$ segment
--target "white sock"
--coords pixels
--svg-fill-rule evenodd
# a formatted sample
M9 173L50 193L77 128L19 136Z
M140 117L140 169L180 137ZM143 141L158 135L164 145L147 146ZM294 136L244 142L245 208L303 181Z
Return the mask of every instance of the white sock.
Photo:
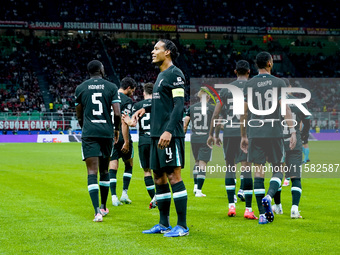
M252 212L252 208L250 207L251 208L247 207L246 206L246 210L249 210L247 211Z
M123 190L122 193L122 195L127 195L127 190Z
M233 206L235 207L235 203L229 203L229 207L230 209L232 205Z

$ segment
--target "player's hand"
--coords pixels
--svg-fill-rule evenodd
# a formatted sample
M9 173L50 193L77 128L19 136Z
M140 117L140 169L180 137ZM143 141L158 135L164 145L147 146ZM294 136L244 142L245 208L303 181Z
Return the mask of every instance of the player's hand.
M248 153L248 138L246 137L241 137L241 141L240 146L241 149L244 153Z
M129 143L128 142L124 142L124 143L121 150L123 154L124 153L125 154L129 152Z
M289 148L292 150L295 148L297 140L296 137L296 132L295 132L291 134Z
M129 126L135 127L137 124L137 122L134 122L133 119L130 118L129 115L126 114L122 114L122 120Z
M119 139L119 130L115 130L114 133L114 144L118 144L117 143Z
M171 132L165 131L161 136L158 143L158 148L163 149L169 146L172 136Z
M218 137L219 138L215 138L215 142L216 146L221 147L222 143L222 140Z
M212 149L214 144L215 144L215 140L213 136L209 135L209 136L207 140L207 146Z
M142 108L140 109L134 113L132 117L131 118L133 122L137 123L139 118L140 118L145 114L145 110L146 109Z

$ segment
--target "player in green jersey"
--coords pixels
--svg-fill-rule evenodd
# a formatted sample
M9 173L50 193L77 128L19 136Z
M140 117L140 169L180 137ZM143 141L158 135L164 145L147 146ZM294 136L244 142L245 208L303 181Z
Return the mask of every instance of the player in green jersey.
M129 126L125 122L121 122L121 130L118 142L114 145L113 150L111 155L111 159L109 167L110 181L110 186L112 198L112 204L117 207L123 203L130 204L132 202L129 198L127 193L132 175L133 161L133 144L129 130ZM136 88L137 84L133 78L126 77L122 79L120 87L118 91L121 99L121 113L127 115L131 114L132 106L133 102L131 98ZM119 158L122 158L125 166L125 170L123 176L123 189L121 197L119 201L116 192L117 177L117 172L119 165Z
M198 94L199 99L200 97L200 102L193 105L188 109L186 116L184 120L184 132L186 133L190 120L192 120L191 133L191 144L192 152L194 156L195 160L195 165L193 171L195 185L194 192L196 197L205 197L206 195L202 193L202 188L205 180L207 163L211 160L212 153L212 149L207 146L206 142L208 138L209 132L209 124L211 120L214 109L212 105L208 103L210 96L207 94L208 88L202 87ZM203 100L205 100L206 108L206 113L203 115L202 110Z
M155 208L157 206L155 194L155 187L150 166L150 148L151 144L150 129L151 128L150 121L150 113L147 113L140 118L139 118L138 122L139 126L139 140L138 147L140 164L144 171L144 180L146 187L148 193L151 199L151 201L149 205L149 209ZM139 102L135 103L132 109L132 113L134 113L143 107L147 107L151 106L152 100L153 83L146 83L143 88L144 92L143 91L144 100ZM130 126L135 126L136 123L133 122L128 115L123 115L123 120Z
M175 237L189 235L189 229L186 222L187 206L187 192L181 177L181 170L184 166L184 134L182 118L184 110L184 91L185 79L182 71L172 63L178 55L177 48L173 42L165 39L161 39L156 43L152 52L152 62L161 68L153 89L152 106L140 109L132 116L135 122L146 112L151 112L151 168L154 172L154 178L156 186L156 195L160 217L159 223L149 230L143 231L146 234L165 233L164 237ZM171 186L177 214L177 226L171 228L169 221L169 215L171 196L168 179Z
M284 137L285 157L285 163L288 171L285 173L285 177L290 179L292 184L291 191L292 197L291 218L295 219L302 218L299 212L298 208L302 192L301 181L302 150L303 142L302 137L308 136L310 127L310 116L306 115L295 105L290 105L292 113L292 117L298 124L295 126L297 141L296 145L294 149L289 149L290 133L290 128L284 127L283 132ZM275 204L273 206L273 211L277 214L282 214L283 212L281 202L281 190L278 190L274 197ZM287 87L293 87L289 80L285 78L281 78L285 81ZM290 93L288 95L288 99L294 99L295 97ZM303 128L300 133L300 126L301 122L303 124ZM306 103L304 106L307 109Z
M214 120L217 119L220 113L224 119L231 122L224 125L223 140L223 147L227 169L225 180L225 185L227 193L229 205L228 216L232 217L236 216L235 202L234 199L236 182L235 184L236 175L236 171L233 171L231 167L240 162L241 162L241 168L244 182L243 187L245 196L246 206L244 217L248 219L257 219L252 210L252 201L253 185L251 171L242 171L250 168L251 164L247 162L247 155L241 150L240 145L241 138L240 129L240 115L233 115L233 100L231 92L227 88L223 88L220 93L221 102L217 102L211 123L210 124L210 134L207 142L210 146L214 143L219 146L222 144L218 134L216 134L217 128L215 134L215 139L213 138L214 130ZM234 72L237 76L237 80L232 82L230 84L242 89L248 80L250 72L250 67L248 62L244 60L240 60L236 64Z
M87 67L90 74L90 79L85 81L76 88L75 94L77 118L82 129L82 157L86 164L88 173L88 189L95 212L94 222L98 222L102 221L102 217L108 214L109 210L105 207L109 190L109 180L108 167L113 145L113 137L115 144L118 140L119 134L119 126L121 121L120 104L120 100L117 87L116 85L104 79L104 68L101 62L97 60L90 61ZM111 106L114 113L114 133L111 112ZM100 179L99 186L97 178L98 168L100 173ZM101 206L99 209L99 188L101 196Z
M274 221L274 215L271 206L271 200L280 187L283 176L281 164L283 162L284 150L281 121L281 88L286 87L284 81L271 75L271 71L273 66L273 57L267 52L261 52L256 57L256 64L259 71L258 75L249 80L244 88L244 94L245 98L244 107L244 113L241 117L240 123L246 123L246 125L241 125L241 147L244 152L248 154L248 162L254 163L256 168L254 182L254 190L260 214L259 223L264 224ZM267 161L271 163L274 169L267 194L265 197L264 180L264 173L263 166ZM287 104L285 119L291 130L290 147L292 150L296 144L296 132L293 126L291 111ZM264 116L263 111L269 111ZM247 102L248 93L249 91L249 98ZM253 99L251 103L249 99ZM248 108L249 110L249 118L248 115ZM273 112L269 113L270 109Z

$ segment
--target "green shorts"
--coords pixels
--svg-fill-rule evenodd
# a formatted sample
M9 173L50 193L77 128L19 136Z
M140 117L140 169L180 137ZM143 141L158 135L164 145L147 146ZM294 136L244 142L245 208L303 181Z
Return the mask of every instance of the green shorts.
M212 153L212 149L208 147L209 146L205 143L191 143L191 148L193 155L195 159L195 161L202 161L207 162L211 161Z
M83 138L82 139L82 148L81 146L82 152L82 159L84 160L91 157L103 157L107 158L111 155L113 147L113 138L100 138L94 137L88 138L90 137L85 137Z
M263 164L264 165L267 161L270 163L276 164L283 163L284 155L284 143L282 138L251 138L249 139L248 150L248 157L247 161L253 163L259 164Z
M233 162L236 164L240 162L247 161L247 154L246 154L242 151L240 147L241 137L223 137L223 146L224 156L225 160L229 162Z
M171 167L172 168L180 166L184 169L185 155L184 138L179 138L175 137L177 138L172 138L168 147L164 149L163 150L158 148L158 146L159 138L152 138L151 142L150 153L150 168L154 170L160 170L163 168Z
M143 169L150 168L150 149L151 145L149 144L138 145L138 150L140 165Z
M301 174L302 156L302 151L300 150L295 150L291 151L286 151L285 156L285 162L287 171L285 171L285 176L286 178L293 177L301 178Z
M121 139L113 146L113 148L111 156L111 161L114 160L119 160L119 158L122 158L124 162L125 161L129 159L133 158L134 154L133 145L133 143L131 139L129 141L129 152L127 153L123 153L121 150L123 146L125 140Z

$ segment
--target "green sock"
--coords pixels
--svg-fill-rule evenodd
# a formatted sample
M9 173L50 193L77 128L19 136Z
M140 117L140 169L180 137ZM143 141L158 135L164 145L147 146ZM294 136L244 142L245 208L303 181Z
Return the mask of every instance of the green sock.
M144 183L145 181L146 188L151 199L153 199L155 195L155 187L154 182L152 176L145 176L144 179Z
M292 185L291 189L292 197L292 205L294 205L298 206L299 204L302 192L301 179L299 178L292 178Z
M106 210L106 204L109 191L110 186L110 182L109 173L108 172L100 174L100 178L99 185L101 197L101 208Z
M183 181L181 181L171 186L172 187L173 197L176 209L178 219L177 221L177 225L181 226L186 229L187 227L186 221L187 209L187 192L184 185Z
M170 225L169 220L169 216L171 200L171 194L168 182L167 184L161 185L156 185L156 194L157 204L159 211L160 215L160 219L159 224L164 225L162 226L169 227Z
M95 213L96 215L99 211L99 188L97 179L97 175L91 174L92 175L88 175L88 189L91 200L94 208Z
M127 191L129 187L130 182L132 175L132 167L129 163L125 165L125 171L123 175L123 190L126 190Z
M110 185L111 195L116 195L116 188L117 180L116 176L117 174L117 170L113 169L110 169L109 171Z
M265 194L264 178L259 178L255 177L254 180L254 191L258 207L259 212L260 214L264 214L265 212L265 210L262 204L262 200Z

